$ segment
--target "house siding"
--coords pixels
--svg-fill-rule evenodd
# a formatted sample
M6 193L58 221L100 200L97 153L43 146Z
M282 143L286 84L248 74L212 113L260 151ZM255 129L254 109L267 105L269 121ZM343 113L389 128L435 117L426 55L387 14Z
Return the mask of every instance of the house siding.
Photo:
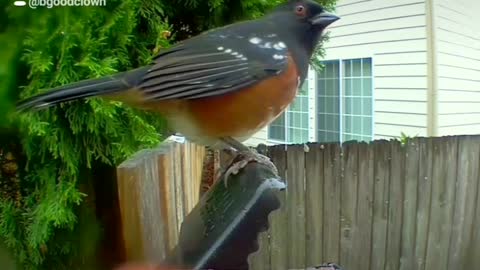
M326 59L343 59L372 57L374 65L374 139L398 137L402 132L413 136L417 135L424 136L427 131L427 92L428 84L426 8L425 1L411 0L375 0L365 1L341 0L338 2L337 13L343 18L330 28L330 41L325 44L326 52Z
M435 13L435 39L437 51L438 101L438 131L440 136L462 134L480 134L480 33L479 29L480 21L478 14L480 10L480 2L476 0L437 0L434 7Z
M326 54L323 60L349 59L373 57L374 89L374 139L383 138L398 137L403 132L412 136L416 135L425 136L427 129L427 90L428 86L427 73L427 45L426 6L424 0L339 0L335 12L342 18L329 27L330 39L325 45ZM267 139L267 131L262 131L253 137L248 143L254 145L260 142L265 143Z

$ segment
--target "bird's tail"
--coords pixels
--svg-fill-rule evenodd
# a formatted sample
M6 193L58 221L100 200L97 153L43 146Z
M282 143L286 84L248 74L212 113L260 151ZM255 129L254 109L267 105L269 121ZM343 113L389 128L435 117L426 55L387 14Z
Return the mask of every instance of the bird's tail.
M91 97L116 93L128 90L136 86L140 80L147 71L149 67L144 67L125 72L99 78L80 81L55 88L50 91L26 99L17 104L17 111L23 111L31 109L38 110L46 108L65 102Z

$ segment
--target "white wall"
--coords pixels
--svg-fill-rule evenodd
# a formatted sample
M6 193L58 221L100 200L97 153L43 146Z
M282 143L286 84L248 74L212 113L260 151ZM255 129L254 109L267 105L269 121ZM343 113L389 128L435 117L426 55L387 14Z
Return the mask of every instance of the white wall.
M436 0L434 8L435 22L435 38L437 55L438 93L439 135L476 134L480 134L480 0Z
M374 128L375 138L387 138L399 136L401 132L411 135L426 136L427 118L427 47L426 8L424 0L342 0L338 1L337 13L343 18L331 27L331 39L326 45L326 59L373 57L374 66L374 118L375 124Z
M399 136L403 132L409 135L425 136L427 131L427 47L426 6L424 0L339 0L335 12L342 18L329 27L330 35L330 40L325 44L326 52L325 60L361 58L372 57L374 64L374 118L375 124L374 128L375 138L389 138ZM247 142L254 145L260 142L265 143L267 139L266 128Z

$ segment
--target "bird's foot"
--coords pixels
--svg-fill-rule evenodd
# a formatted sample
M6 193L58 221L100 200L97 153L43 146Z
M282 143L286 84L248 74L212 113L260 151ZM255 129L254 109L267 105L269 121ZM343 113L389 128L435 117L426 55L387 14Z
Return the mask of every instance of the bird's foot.
M274 174L278 176L278 170L271 160L266 156L262 155L258 153L254 150L248 150L239 152L230 165L226 170L224 174L223 180L226 187L228 186L228 180L231 175L235 175L239 173L241 169L245 168L249 162L257 162L267 166Z

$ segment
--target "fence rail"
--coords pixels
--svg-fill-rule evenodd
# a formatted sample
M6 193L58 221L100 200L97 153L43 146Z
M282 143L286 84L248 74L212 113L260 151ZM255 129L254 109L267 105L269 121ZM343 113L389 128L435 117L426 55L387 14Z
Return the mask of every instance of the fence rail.
M437 138L416 138L403 145L395 141L376 141L372 143L320 144L308 144L309 152L303 145L273 146L268 148L268 154L277 166L281 175L287 182L287 190L281 194L282 208L270 215L270 229L260 235L260 250L250 256L251 269L300 269L330 261L338 263L348 270L408 270L480 269L480 146L480 136L458 136ZM161 151L144 151L118 168L119 193L125 241L130 258L158 261L160 254L148 250L168 249L175 245L180 224L184 215L188 213L198 199L200 172L204 150L193 145L173 145Z

